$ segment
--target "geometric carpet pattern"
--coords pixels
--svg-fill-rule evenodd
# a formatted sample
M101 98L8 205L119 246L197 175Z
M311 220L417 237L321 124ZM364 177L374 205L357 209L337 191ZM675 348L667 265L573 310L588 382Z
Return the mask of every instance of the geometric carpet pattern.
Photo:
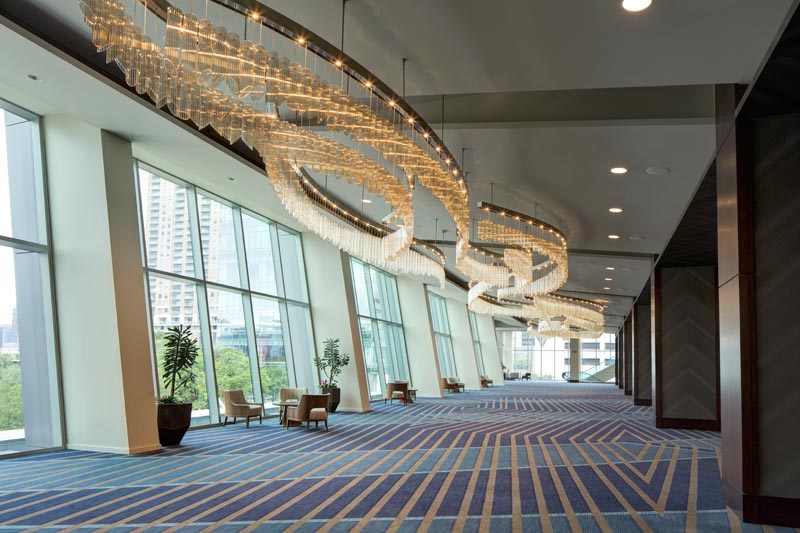
M614 386L539 382L515 382L486 390L449 395L443 399L421 399L412 405L373 403L373 412L331 415L330 431L281 428L273 418L245 429L242 424L188 432L182 446L136 457L74 451L62 451L0 460L0 531L192 531L334 531L762 531L761 527L741 523L723 506L719 474L719 433L654 429L648 407L637 407Z

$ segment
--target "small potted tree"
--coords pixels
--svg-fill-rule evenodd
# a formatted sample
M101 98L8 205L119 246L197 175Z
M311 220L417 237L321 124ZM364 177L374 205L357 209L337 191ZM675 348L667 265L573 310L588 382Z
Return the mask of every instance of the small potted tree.
M193 368L198 355L197 339L192 338L191 327L178 326L170 327L164 337L164 346L162 378L166 394L159 399L157 412L159 439L162 446L174 446L179 445L191 423L192 402L187 400L187 395L191 395L191 389L196 377Z
M335 412L340 402L340 390L337 383L337 378L343 368L349 364L350 360L349 354L341 354L339 350L339 339L328 338L324 342L323 357L315 356L315 366L322 371L324 378L321 382L322 393L331 395L329 400L330 404L329 412Z

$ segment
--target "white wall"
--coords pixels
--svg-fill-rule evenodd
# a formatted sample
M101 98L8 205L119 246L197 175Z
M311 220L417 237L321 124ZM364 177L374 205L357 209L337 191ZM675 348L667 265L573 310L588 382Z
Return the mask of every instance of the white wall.
M471 331L468 312L466 304L451 298L446 298L447 310L455 361L459 379L464 383L466 389L480 390L480 372Z
M67 448L121 453L139 453L159 448L143 273L141 264L133 164L129 142L79 121L63 116L48 116L43 122L45 139L52 233Z
M493 386L503 385L504 381L503 379L502 362L500 355L494 323L494 319L488 315L476 315L485 369L488 376L493 382Z
M365 367L356 310L350 270L349 258L335 247L309 232L305 232L302 236L313 324L317 354L322 354L324 340L328 338L340 338L340 350L351 355L350 364L344 368L338 382L341 392L341 401L339 409L345 411L370 411L370 406ZM310 391L315 389L309 386Z
M418 390L417 395L421 397L442 397L444 393L441 384L441 375L435 345L427 295L424 284L405 276L397 276L398 293L411 375L412 384Z

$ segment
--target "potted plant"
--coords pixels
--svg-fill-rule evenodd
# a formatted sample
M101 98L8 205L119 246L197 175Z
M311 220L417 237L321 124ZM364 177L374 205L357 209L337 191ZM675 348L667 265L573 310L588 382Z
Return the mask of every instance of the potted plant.
M339 350L339 339L328 338L324 342L323 357L315 356L315 366L322 371L325 378L321 381L322 394L330 394L329 403L329 412L335 412L340 402L340 390L337 384L337 377L341 372L343 367L347 366L350 362L350 358L349 354L341 354Z
M190 386L194 383L196 377L193 368L198 355L197 339L192 338L191 326L180 326L170 327L164 337L165 343L164 348L162 378L165 389L169 393L159 398L157 416L159 437L160 443L164 446L174 446L179 445L191 423L192 401L186 402L187 393L191 394Z

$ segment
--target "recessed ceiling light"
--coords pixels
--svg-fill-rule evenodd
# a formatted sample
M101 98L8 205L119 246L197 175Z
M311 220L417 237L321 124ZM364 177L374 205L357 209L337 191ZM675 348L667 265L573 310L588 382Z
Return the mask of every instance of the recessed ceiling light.
M623 0L622 5L625 10L632 12L638 12L647 9L652 4L652 0Z
M636 241L646 240L646 237L641 235L635 234L636 235L632 235L628 238L631 240Z
M27 76L30 80L38 82L42 80L41 79L39 76L32 74L28 74Z
M616 290L619 292L623 292L627 289L623 288L617 288Z
M661 176L670 173L671 169L667 167L659 166L651 166L646 169L646 172L651 175Z
M235 178L231 177L228 177L228 180L231 181L235 181Z
M613 271L615 270L615 267L609 267L611 266L607 267L606 266L606 270Z
M609 209L609 212L617 214L618 213L622 213L623 209L617 207L613 207Z
M632 268L628 267L622 267L621 270L627 272L632 272L633 270Z
M620 236L615 234L612 234L608 235L609 240L610 239L615 240L620 238Z
M626 174L628 171L628 169L624 167L614 167L610 169L611 173L619 175Z
M364 203L367 204L371 204L373 200L365 198L361 200L363 204Z
M611 290L611 288L609 287L603 287L604 290Z
M604 277L604 281L613 281L613 278L607 278L609 277L605 278Z

